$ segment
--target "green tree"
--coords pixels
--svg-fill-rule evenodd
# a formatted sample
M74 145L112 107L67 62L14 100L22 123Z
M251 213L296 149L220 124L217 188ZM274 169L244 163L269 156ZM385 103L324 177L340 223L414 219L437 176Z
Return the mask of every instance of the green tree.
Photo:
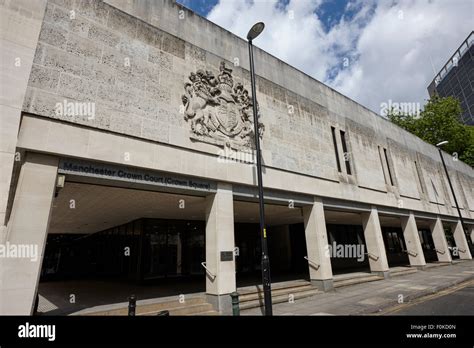
M459 118L462 112L459 101L455 98L451 97L441 98L435 96L429 100L419 115L405 114L392 109L388 114L389 119L394 123L429 143L434 145L442 141L447 140L448 144L443 147L446 152L454 155L457 154L458 158L474 168L474 127L465 125L460 122Z

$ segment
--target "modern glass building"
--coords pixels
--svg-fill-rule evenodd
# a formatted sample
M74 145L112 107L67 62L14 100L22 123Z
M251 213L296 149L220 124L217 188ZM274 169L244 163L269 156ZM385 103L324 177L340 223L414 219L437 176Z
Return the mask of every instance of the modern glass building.
M436 94L442 97L453 96L460 100L463 112L460 120L467 125L474 125L474 30L460 46L436 76L428 87L430 97Z

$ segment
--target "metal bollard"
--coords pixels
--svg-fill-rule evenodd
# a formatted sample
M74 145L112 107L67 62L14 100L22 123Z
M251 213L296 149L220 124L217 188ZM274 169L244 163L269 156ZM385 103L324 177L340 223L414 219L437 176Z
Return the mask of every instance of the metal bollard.
M230 295L232 299L232 306L233 316L240 316L239 299L239 294L236 292L232 292Z
M136 312L136 297L135 295L131 295L129 298L128 315L129 316L135 316Z
M164 310L159 312L155 315L160 316L169 316L170 314L168 310Z

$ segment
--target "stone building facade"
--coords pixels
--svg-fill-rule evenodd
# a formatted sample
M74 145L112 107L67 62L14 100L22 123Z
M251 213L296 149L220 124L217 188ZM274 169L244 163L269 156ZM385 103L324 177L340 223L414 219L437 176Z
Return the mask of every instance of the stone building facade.
M228 294L236 289L235 260L223 261L219 253L235 249L234 222L251 222L258 209L256 202L256 177L252 151L253 124L247 42L170 0L54 0L20 1L6 0L1 3L2 58L1 123L0 240L4 243L38 245L41 256L37 261L1 258L0 314L29 314L32 310L48 233L94 233L144 217L206 221L205 250L206 282L206 294L218 310L228 308ZM257 48L255 54L257 92L266 202L275 207L269 209L269 225L280 226L296 223L303 224L308 259L319 267L309 267L310 280L322 289L330 289L333 276L330 259L323 254L328 241L327 224L358 224L362 226L369 259L370 271L388 276L390 271L382 227L398 225L401 229L410 265L423 267L426 263L418 231L423 227L430 231L439 261L451 261L444 229L450 229L461 258L470 259L468 240L463 232L437 149L325 85ZM474 221L474 170L444 153L458 201L472 240ZM131 203L137 191L164 193L161 210L125 209L114 198L113 187L128 190ZM192 205L189 209L171 206L180 196ZM98 187L103 188L102 202L96 201ZM70 199L82 203L70 210Z

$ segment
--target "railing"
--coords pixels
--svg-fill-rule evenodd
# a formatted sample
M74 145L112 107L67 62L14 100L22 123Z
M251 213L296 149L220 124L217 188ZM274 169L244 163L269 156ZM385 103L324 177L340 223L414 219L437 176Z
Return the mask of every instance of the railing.
M365 253L365 255L366 255L370 258L375 261L378 261L379 260L379 256L377 256L373 254L369 253Z
M445 253L445 251L442 251L438 249L435 249L436 252L442 255L446 254Z
M453 55L452 55L433 80L436 86L441 82L441 81L457 63L474 43L474 32L473 30L466 39L459 47ZM456 63L455 59L456 57Z
M206 266L206 262L201 262L201 266L205 269L207 273L211 278L212 281L214 281L217 276L209 270Z
M466 253L466 250L464 249L462 249L459 247L456 249L462 253Z
M320 267L320 265L311 260L306 256L304 256L304 260L305 258L309 264L314 268L316 269L314 270L318 270Z
M411 256L413 257L417 257L418 253L408 250L404 251Z

